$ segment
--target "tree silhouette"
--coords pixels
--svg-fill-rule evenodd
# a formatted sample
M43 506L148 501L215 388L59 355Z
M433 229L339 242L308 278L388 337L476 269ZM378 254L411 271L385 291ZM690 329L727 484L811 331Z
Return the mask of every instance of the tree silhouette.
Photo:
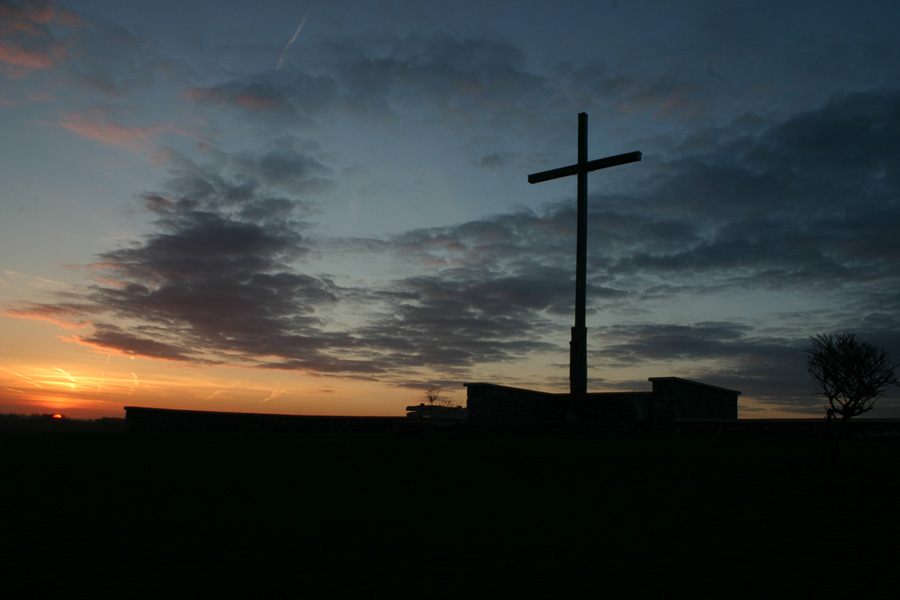
M442 391L440 387L430 386L426 388L424 393L427 401L432 406L436 405L441 406L443 401L442 396Z
M900 363L895 362L883 348L860 340L855 334L843 332L836 334L820 334L810 338L811 346L805 351L807 355L806 363L808 371L816 386L815 394L825 396L828 401L826 407L826 428L823 446L823 462L826 456L832 429L832 421L840 415L840 423L836 438L833 460L836 461L846 422L851 418L872 410L876 401L889 384L900 385L894 372Z

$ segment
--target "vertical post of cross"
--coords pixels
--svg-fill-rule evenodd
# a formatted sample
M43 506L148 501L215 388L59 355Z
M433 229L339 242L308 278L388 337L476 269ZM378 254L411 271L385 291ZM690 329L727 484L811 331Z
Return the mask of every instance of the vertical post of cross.
M578 148L577 199L576 272L575 324L571 331L570 352L570 392L575 410L580 409L587 391L587 339L586 316L586 273L587 251L587 172L586 168L588 149L588 115L581 112L578 116Z

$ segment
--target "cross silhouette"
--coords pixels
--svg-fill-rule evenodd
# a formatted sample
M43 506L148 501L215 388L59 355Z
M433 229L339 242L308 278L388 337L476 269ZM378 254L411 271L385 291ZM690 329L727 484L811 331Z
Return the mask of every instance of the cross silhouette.
M529 175L528 182L533 184L577 174L577 236L575 325L571 331L570 354L570 394L575 409L580 408L587 393L587 334L585 313L586 309L586 264L587 224L587 174L592 171L621 165L642 160L642 152L632 152L591 161L587 161L587 152L588 114L578 113L578 162L572 165Z

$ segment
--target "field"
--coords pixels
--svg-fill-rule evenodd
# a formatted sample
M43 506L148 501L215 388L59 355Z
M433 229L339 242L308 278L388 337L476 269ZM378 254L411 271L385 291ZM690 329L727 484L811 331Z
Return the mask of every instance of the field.
M568 597L578 592L630 594L684 590L703 596L847 596L879 591L894 583L899 560L900 440L848 440L836 470L819 469L817 438L776 436L599 435L541 436L461 435L29 433L0 435L3 460L2 500L6 509L0 533L10 556L4 563L4 589L32 597L87 585L98 595L139 595L164 588L188 596L222 591L278 591L294 596L324 590L383 595L527 594L531 597Z

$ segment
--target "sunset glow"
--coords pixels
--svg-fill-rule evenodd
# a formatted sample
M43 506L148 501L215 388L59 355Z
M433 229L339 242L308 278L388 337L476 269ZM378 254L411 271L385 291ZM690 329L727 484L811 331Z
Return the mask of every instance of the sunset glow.
M0 5L0 410L71 417L123 416L124 406L320 415L401 415L434 384L452 401L465 404L464 382L482 381L561 393L568 389L569 342L574 310L575 182L562 179L529 186L526 176L575 161L577 113L590 113L590 157L642 151L640 163L591 173L588 186L587 326L590 391L646 390L649 377L679 376L741 391L740 417L819 416L823 410L804 369L804 348L814 334L848 330L900 357L900 252L894 238L900 221L898 48L896 3L780 2L548 2L374 3L349 0L267 3L265 10L234 1L130 3L99 0L13 0ZM900 392L891 388L871 416L900 416Z

